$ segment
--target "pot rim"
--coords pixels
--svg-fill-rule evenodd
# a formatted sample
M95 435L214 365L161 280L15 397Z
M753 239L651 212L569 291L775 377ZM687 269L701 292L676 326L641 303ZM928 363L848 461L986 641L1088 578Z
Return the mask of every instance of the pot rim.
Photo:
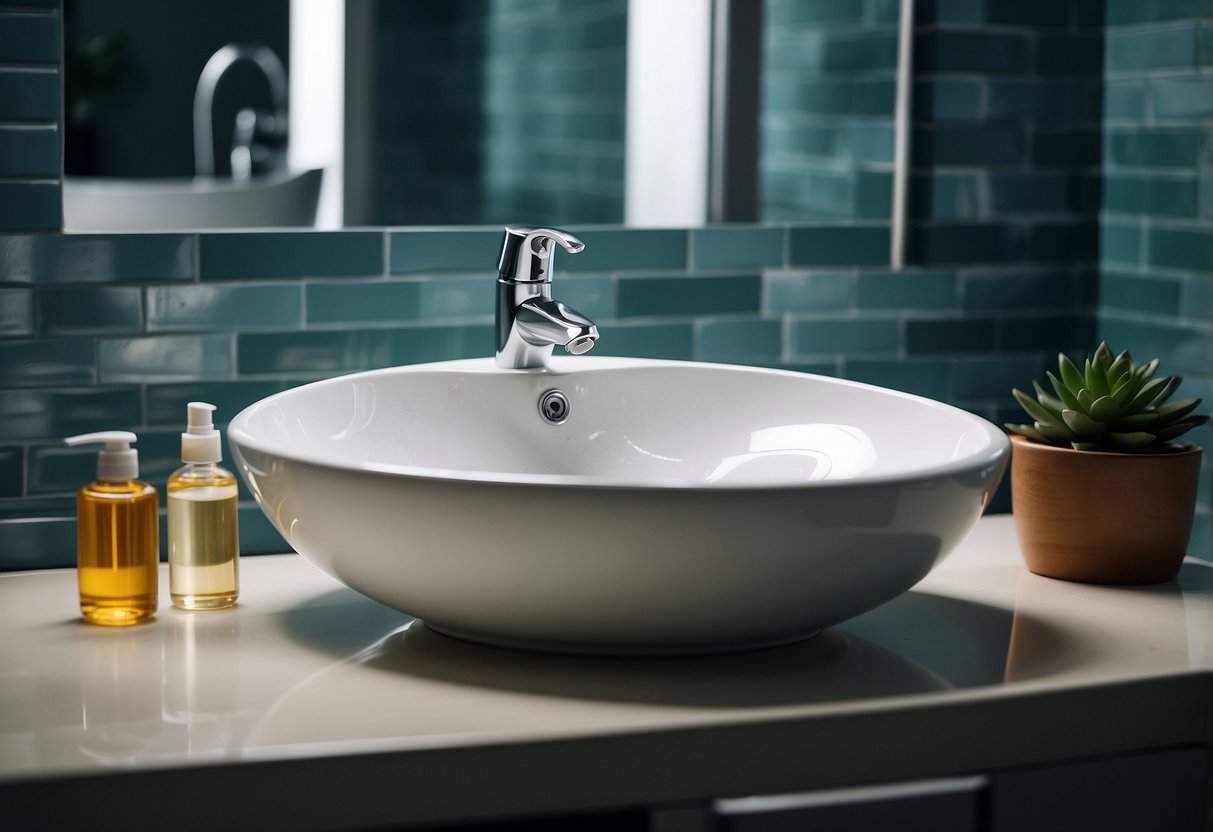
M1013 446L1024 445L1047 452L1053 451L1068 454L1080 454L1111 458L1121 457L1134 459L1163 458L1169 459L1202 453L1201 446L1191 443L1174 442L1165 444L1155 451L1124 452L1116 451L1094 451L1082 450L1040 442L1018 434L1008 434Z

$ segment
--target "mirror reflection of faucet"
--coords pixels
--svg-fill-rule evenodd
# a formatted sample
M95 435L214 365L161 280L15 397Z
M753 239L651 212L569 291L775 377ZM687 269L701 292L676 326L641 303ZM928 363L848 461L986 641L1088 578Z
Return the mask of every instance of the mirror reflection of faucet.
M232 178L245 179L256 173L285 167L287 138L287 106L288 86L286 70L277 55L268 47L259 43L232 43L222 47L214 53L202 70L196 87L193 106L195 169L196 176L215 176L213 108L216 89L231 67L243 60L249 60L258 66L268 81L273 103L273 112L261 112L248 108L241 110L237 117L233 136L232 165Z
M554 248L557 243L572 255L582 251L586 244L568 232L550 228L506 227L499 263L496 366L508 369L544 368L554 346L559 345L571 354L578 355L590 351L599 336L595 323L551 297L551 288L554 266Z

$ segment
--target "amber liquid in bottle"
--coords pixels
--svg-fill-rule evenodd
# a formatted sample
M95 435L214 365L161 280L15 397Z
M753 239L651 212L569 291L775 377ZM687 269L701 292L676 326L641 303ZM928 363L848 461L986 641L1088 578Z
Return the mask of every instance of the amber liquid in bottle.
M113 626L134 624L151 617L156 610L158 599L158 502L156 490L146 483L134 480L126 482L93 482L77 493L77 547L80 605L84 618L90 623Z
M170 597L175 606L192 610L219 609L234 606L238 595L238 567L239 541L237 519L238 488L234 475L214 464L193 464L179 470L169 480L167 486L169 541Z

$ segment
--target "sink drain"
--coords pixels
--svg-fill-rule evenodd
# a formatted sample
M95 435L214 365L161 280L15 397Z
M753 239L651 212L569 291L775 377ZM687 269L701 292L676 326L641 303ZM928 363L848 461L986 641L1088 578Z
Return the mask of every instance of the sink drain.
M539 399L538 406L540 414L544 420L551 424L559 425L564 423L568 418L571 407L568 399L564 393L559 390L552 389L543 393Z

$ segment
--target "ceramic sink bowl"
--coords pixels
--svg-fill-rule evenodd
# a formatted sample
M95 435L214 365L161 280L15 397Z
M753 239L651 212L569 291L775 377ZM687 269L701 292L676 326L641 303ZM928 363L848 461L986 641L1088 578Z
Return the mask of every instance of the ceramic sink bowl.
M493 644L589 653L708 653L772 645L799 640L898 596L923 578L973 527L1006 468L1010 443L994 424L945 404L864 384L799 373L737 366L630 359L581 357L554 359L546 370L499 370L490 359L405 366L329 379L273 395L237 414L227 432L238 467L270 520L297 551L350 587L448 634Z

